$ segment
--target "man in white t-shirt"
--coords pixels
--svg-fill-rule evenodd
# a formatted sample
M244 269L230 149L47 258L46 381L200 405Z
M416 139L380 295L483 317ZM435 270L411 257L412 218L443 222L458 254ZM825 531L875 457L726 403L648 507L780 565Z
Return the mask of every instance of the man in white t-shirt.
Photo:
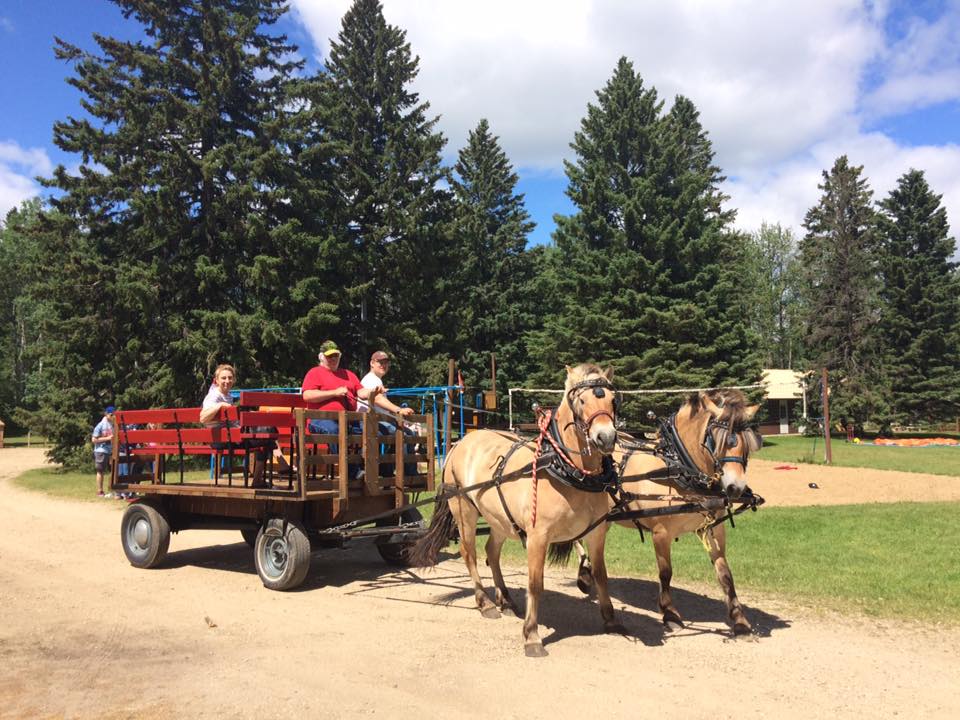
M360 381L363 387L369 389L379 388L380 396L386 402L379 405L375 410L390 418L389 411L404 418L414 413L413 409L408 407L400 407L386 397L387 389L384 385L383 379L390 367L390 355L381 349L371 355L369 364L370 370ZM378 422L380 435L393 435L396 431L396 423L385 419ZM363 412L369 411L369 404L358 399L357 410ZM406 475L416 475L416 465L407 464L404 471ZM417 434L404 427L402 431L406 434ZM406 446L408 452L413 452L413 445ZM381 470L381 475L385 474Z
M385 408L378 407L376 411L385 413L390 412L403 416L413 415L413 409L408 407L400 407L385 398L388 389L384 386L383 379L390 367L390 357L385 351L379 350L372 354L369 365L370 370L361 380L361 385L368 389L378 388L386 401ZM358 398L357 405L358 411L365 412L369 411L369 404Z

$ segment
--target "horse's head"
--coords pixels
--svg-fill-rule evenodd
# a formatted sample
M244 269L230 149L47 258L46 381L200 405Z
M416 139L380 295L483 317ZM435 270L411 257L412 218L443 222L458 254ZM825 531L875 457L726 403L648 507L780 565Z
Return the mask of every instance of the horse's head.
M565 403L572 414L572 421L583 436L604 454L612 453L617 437L616 424L617 402L616 395L611 382L613 375L613 367L603 371L598 365L583 363L572 368L568 366L565 387Z
M710 458L713 465L707 473L720 471L723 490L729 498L738 498L747 486L746 479L747 462L750 452L759 450L762 445L762 437L750 423L760 406L747 404L745 396L737 389L698 394L691 397L685 406L686 415L695 426L702 449ZM678 420L684 415L682 411L678 415Z

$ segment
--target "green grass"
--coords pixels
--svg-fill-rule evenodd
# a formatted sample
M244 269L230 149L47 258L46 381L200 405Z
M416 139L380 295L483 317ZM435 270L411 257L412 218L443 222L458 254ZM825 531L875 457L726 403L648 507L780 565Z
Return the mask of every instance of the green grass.
M831 442L833 466L858 467L926 473L939 475L960 476L960 446L908 447L881 446L847 443L843 438L833 437ZM817 438L802 436L766 436L762 450L752 456L759 459L790 463L824 463L824 444L822 436Z
M20 435L18 436L5 436L3 442L3 447L27 447L28 439L26 435ZM31 435L30 440L30 447L49 447L46 438L35 435Z
M32 469L17 477L14 481L20 487L41 492L56 497L81 500L102 501L96 494L96 474L92 471L66 471L50 468ZM192 470L185 473L185 480L193 479L200 480L209 476L207 470ZM104 488L107 492L109 488L109 476L104 477Z
M799 508L765 508L739 516L735 530L728 527L727 555L741 600L751 605L750 592L757 591L791 597L814 607L881 617L960 623L960 565L956 561L956 549L960 544L959 503L901 503ZM650 536L642 545L637 532L615 525L608 536L606 556L610 577L643 577L655 580L658 575ZM693 534L684 536L672 546L673 584L681 588L684 583L705 583L714 586L706 591L722 597L705 549ZM504 551L505 563L525 565L525 552L518 542L508 541Z

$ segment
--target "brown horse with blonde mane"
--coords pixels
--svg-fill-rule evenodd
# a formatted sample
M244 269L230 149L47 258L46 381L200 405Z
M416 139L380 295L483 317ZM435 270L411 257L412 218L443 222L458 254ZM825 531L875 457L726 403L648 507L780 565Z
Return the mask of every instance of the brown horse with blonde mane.
M602 521L609 509L604 483L617 481L610 457L616 443L616 401L611 381L613 373L590 363L567 368L564 397L554 414L542 417L540 438L537 443L503 431L481 430L468 434L448 454L443 473L443 485L430 529L409 554L412 566L435 566L439 552L451 540L455 524L460 540L460 551L473 582L477 606L485 619L518 612L504 581L500 565L501 547L508 537L525 541L528 564L528 592L522 635L526 656L537 657L547 655L538 632L538 613L546 558L551 544L567 546L585 532L605 631L620 632L609 596L603 553L608 524ZM485 592L477 567L476 537L477 521L482 514L491 528L485 551L496 591L495 604Z
M682 617L673 603L671 592L671 544L678 536L695 531L700 535L725 596L729 620L735 634L749 634L752 628L743 612L726 557L726 540L724 518L728 511L722 496L705 496L677 483L665 490L664 485L674 473L662 459L650 453L630 449L634 444L629 436L621 436L625 440L613 455L621 470L622 488L627 498L635 498L626 504L626 510L646 510L697 503L697 511L618 521L622 525L632 528L638 525L651 532L659 574L659 605L665 625L669 628L683 625ZM746 476L749 453L760 448L762 441L759 434L749 425L760 405L748 405L745 396L739 390L725 390L691 395L670 421L690 460L704 477L709 477L730 500L739 499L748 490ZM577 547L581 557L580 588L588 592L592 583L582 547Z

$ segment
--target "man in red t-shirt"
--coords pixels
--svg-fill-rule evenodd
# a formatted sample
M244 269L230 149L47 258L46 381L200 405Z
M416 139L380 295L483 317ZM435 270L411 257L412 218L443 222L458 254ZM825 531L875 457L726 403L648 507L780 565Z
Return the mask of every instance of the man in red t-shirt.
M308 371L302 383L301 394L310 409L337 411L357 411L357 397L367 401L370 405L381 404L386 400L381 395L381 388L364 388L354 373L339 367L341 353L336 343L330 339L321 344L319 356L319 365ZM308 428L312 433L327 434L336 434L338 430L337 420L327 419L316 419L310 421ZM357 434L361 432L359 422L350 422L350 432ZM358 468L351 466L349 470L351 477L358 477ZM331 452L336 452L335 446L331 446Z

